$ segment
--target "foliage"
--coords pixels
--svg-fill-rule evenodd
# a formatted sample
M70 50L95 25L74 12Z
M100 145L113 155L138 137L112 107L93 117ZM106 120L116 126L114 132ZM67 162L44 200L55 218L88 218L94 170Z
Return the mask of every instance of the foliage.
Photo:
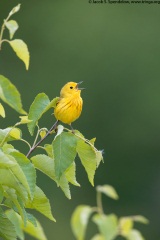
M30 58L28 48L26 44L23 40L19 39L16 39L12 40L14 36L15 33L19 27L17 22L14 20L10 20L11 17L20 10L20 4L17 5L17 6L12 9L6 19L4 19L4 22L1 29L0 36L0 49L1 51L2 43L6 42L9 43L9 44L15 52L18 57L23 61L27 70L28 70L29 66L29 60ZM9 32L9 34L10 40L6 39L3 39L3 35L5 28L7 28Z
M64 193L69 200L71 196L69 184L80 186L76 179L76 166L75 159L77 154L87 174L89 182L94 186L94 175L101 161L103 161L102 151L96 149L94 145L95 143L95 138L88 140L77 130L73 132L56 122L49 130L45 127L39 128L39 121L48 110L55 107L59 98L55 98L50 101L49 97L44 93L39 93L35 98L31 105L28 113L23 109L21 96L15 85L9 79L0 74L0 97L1 101L7 104L17 112L22 115L17 123L4 129L0 129L0 237L7 240L25 239L25 233L29 234L35 238L41 240L47 239L40 223L29 211L33 209L39 212L52 221L56 221L51 210L50 201L40 187L36 185L37 171L40 171L53 180L56 184ZM93 236L92 240L113 240L119 235L129 240L142 240L144 239L140 232L134 228L134 222L148 223L148 220L142 216L137 215L118 218L115 214L105 214L102 205L102 193L111 198L117 200L118 195L113 187L108 185L96 187L97 193L97 206L93 207L85 205L78 206L72 215L71 224L74 235L77 240L84 240L89 219L92 214L92 221L98 226L99 233ZM0 51L2 47L2 43L6 42L10 45L17 55L24 63L28 71L29 66L29 52L26 44L20 39L13 39L14 35L18 28L18 23L14 20L10 18L21 9L19 4L12 9L2 25L0 33ZM31 136L35 136L33 146L23 138L23 133L21 129L21 125L26 125ZM27 155L14 147L14 141L21 141L27 144L29 148ZM51 143L39 146L50 134L55 134ZM0 116L5 119L6 116L4 106L0 102ZM43 149L44 153L30 156L37 147ZM4 29L8 29L10 40L3 38Z
M20 116L20 121L11 126L4 129L0 129L0 235L3 239L14 240L18 238L23 240L25 232L40 240L45 240L46 237L40 224L36 218L29 212L33 209L41 213L52 221L56 221L52 213L50 203L44 192L37 186L36 181L37 171L40 171L53 180L57 186L61 188L67 198L71 199L71 194L69 184L80 186L76 179L76 167L75 158L78 155L92 185L94 185L94 176L96 170L103 158L102 153L95 148L93 139L89 142L79 131L75 130L74 134L69 129L65 128L61 125L57 125L57 121L49 130L44 127L40 128L38 123L42 116L51 108L55 107L58 97L50 101L48 97L45 93L38 94L31 105L28 114L23 108L20 94L15 85L9 79L0 74L0 97L1 101L8 105L20 114L25 116ZM10 19L12 15L19 11L20 4L12 9L2 26L0 34L0 50L3 42L8 42L20 59L25 63L26 69L29 67L29 54L26 43L19 39L12 39L18 27L18 23L14 20ZM32 137L37 127L37 131L33 145L32 145L24 139L22 130L20 129L21 125L26 125ZM29 146L29 150L26 155L22 152L14 147L14 141L22 141ZM49 134L55 134L51 143L43 146L39 146L45 139ZM42 148L45 153L33 155L30 159L31 154L38 147ZM3 33L6 27L9 30L10 40L3 39ZM6 118L5 110L1 102L0 105L0 117Z
M109 185L104 185L102 186L97 186L96 190L97 192L97 205L96 207L92 207L87 205L81 205L77 207L74 211L72 215L71 221L71 225L73 233L77 240L84 240L85 238L86 231L89 220L89 218L92 213L92 221L96 224L99 231L99 233L94 236L93 236L91 240L115 240L118 236L122 236L124 239L129 240L144 240L144 238L138 230L134 228L134 223L137 222L142 223L147 225L148 221L145 217L139 215L133 216L127 216L118 218L115 214L105 214L103 210L101 195L102 193L111 198L115 200L119 199L118 198L118 195L113 187Z

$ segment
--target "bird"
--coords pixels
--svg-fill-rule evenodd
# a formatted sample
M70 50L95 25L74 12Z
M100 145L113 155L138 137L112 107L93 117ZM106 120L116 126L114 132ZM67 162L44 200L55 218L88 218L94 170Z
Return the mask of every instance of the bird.
M86 88L80 88L79 85L84 81L82 81L78 83L74 82L69 82L65 84L62 88L60 92L60 96L56 104L56 106L54 110L54 114L57 121L61 121L63 123L70 125L71 129L74 134L74 130L72 126L72 123L80 117L82 111L83 101L81 97L81 90L82 90Z

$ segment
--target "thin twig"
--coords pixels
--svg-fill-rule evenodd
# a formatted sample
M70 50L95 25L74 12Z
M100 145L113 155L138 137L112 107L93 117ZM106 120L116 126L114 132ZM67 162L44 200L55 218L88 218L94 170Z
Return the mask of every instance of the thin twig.
M32 146L32 147L27 154L26 157L30 157L29 156L42 142L50 135L53 130L55 130L59 121L57 120L54 124L42 139L36 144Z

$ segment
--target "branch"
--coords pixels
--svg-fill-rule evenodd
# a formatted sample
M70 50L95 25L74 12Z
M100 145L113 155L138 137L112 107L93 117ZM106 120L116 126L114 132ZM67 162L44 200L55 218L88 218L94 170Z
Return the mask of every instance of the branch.
M32 146L32 147L26 155L26 157L30 157L29 156L42 142L50 135L53 130L55 130L59 121L57 120L54 124L42 139L36 144Z

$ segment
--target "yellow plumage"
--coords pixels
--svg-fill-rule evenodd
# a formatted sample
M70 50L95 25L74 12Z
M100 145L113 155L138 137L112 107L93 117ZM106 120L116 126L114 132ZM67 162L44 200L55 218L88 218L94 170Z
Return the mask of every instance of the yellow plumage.
M78 83L72 82L68 82L61 90L59 100L55 108L54 113L55 116L57 120L59 120L64 123L71 125L71 123L78 119L81 114L82 109L83 101L80 95L83 88L79 88L79 84L82 82Z

